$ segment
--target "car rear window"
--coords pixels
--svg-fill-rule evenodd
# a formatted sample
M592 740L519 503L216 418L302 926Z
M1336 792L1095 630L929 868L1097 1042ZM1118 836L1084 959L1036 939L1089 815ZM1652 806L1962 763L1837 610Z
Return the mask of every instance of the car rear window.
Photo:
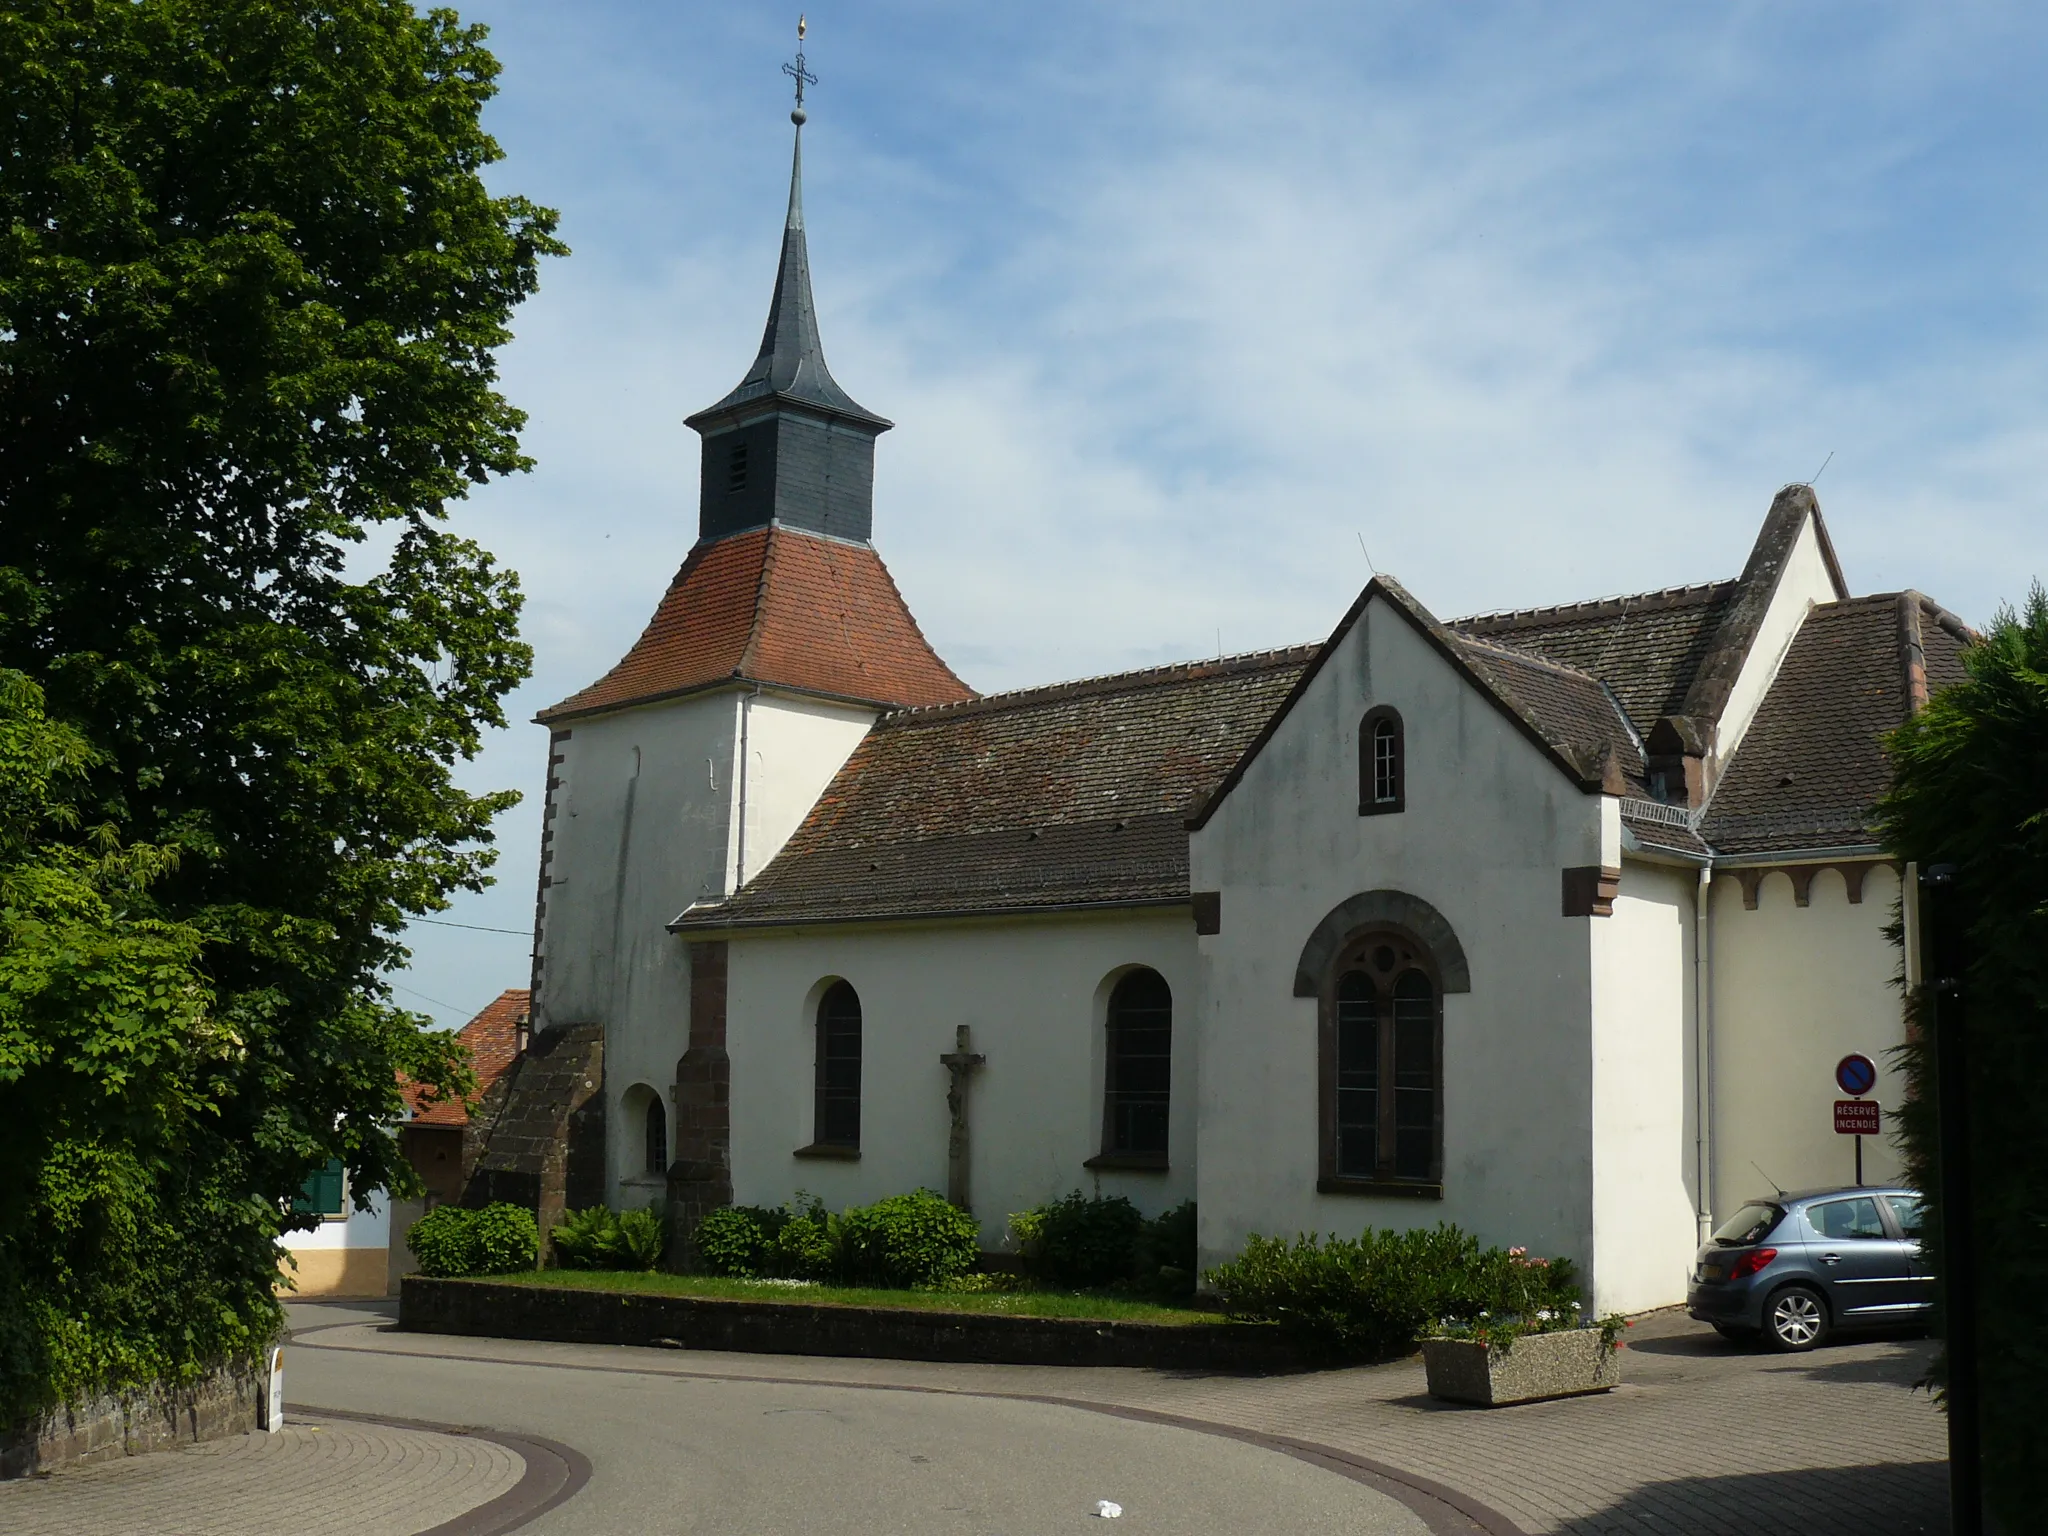
M1726 1246L1746 1246L1762 1241L1776 1226L1784 1214L1782 1207L1766 1202L1753 1202L1745 1206L1714 1232L1714 1242Z

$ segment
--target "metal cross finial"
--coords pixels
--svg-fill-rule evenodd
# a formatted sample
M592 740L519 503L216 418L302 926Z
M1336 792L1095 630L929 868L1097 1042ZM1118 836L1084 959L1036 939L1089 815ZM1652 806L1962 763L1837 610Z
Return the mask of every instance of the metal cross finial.
M791 115L792 121L800 127L808 119L803 105L805 86L818 84L817 77L807 71L803 43L807 28L805 16L799 15L798 38L799 46L794 61L783 65L782 72L792 77L795 83L795 106Z

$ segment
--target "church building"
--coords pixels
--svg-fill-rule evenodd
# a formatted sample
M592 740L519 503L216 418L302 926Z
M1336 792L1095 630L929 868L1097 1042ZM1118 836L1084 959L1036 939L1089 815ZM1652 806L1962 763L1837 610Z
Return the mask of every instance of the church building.
M971 1208L998 1249L1010 1214L1076 1188L1126 1196L1148 1214L1194 1198L1204 1266L1234 1255L1247 1236L1455 1222L1488 1242L1572 1257L1602 1312L1681 1301L1695 1244L1752 1194L1852 1181L1851 1140L1833 1132L1834 1063L1860 1051L1882 1068L1874 1095L1889 1110L1901 1095L1886 1054L1904 1035L1892 921L1914 922L1911 881L1876 843L1870 806L1888 777L1879 738L1956 678L1969 630L1918 592L1852 596L1810 487L1778 492L1739 577L1556 607L1442 619L1390 576L1376 577L1317 642L980 697L932 650L873 543L876 442L892 423L852 400L827 370L813 303L801 198L801 117L780 263L759 355L734 391L687 421L702 436L698 536L640 638L608 674L538 716L550 730L531 1004L534 1031L601 1034L604 1187L617 1207L668 1200L680 1246L706 1209L815 1193L834 1209L928 1186ZM1898 1174L1889 1138L1861 1146L1869 1180Z

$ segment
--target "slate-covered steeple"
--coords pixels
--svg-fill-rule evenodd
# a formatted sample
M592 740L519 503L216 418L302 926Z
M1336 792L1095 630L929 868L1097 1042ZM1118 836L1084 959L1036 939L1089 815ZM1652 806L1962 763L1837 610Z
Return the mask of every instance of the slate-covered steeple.
M893 424L856 403L832 378L824 358L812 294L802 207L801 136L804 113L799 104L788 210L774 292L758 357L740 384L716 404L686 419L703 436L699 535L706 540L773 523L864 542L871 537L874 439Z

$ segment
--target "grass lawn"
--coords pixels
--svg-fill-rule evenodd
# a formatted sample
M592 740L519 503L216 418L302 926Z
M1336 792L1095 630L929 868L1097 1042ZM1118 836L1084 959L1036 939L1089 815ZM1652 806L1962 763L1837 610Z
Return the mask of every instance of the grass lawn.
M1182 1325L1225 1321L1220 1313L1105 1294L1039 1291L966 1293L788 1284L694 1275L558 1269L483 1277L492 1281L568 1289L619 1291L712 1298L774 1301L823 1305L885 1307L932 1311L1106 1320Z

